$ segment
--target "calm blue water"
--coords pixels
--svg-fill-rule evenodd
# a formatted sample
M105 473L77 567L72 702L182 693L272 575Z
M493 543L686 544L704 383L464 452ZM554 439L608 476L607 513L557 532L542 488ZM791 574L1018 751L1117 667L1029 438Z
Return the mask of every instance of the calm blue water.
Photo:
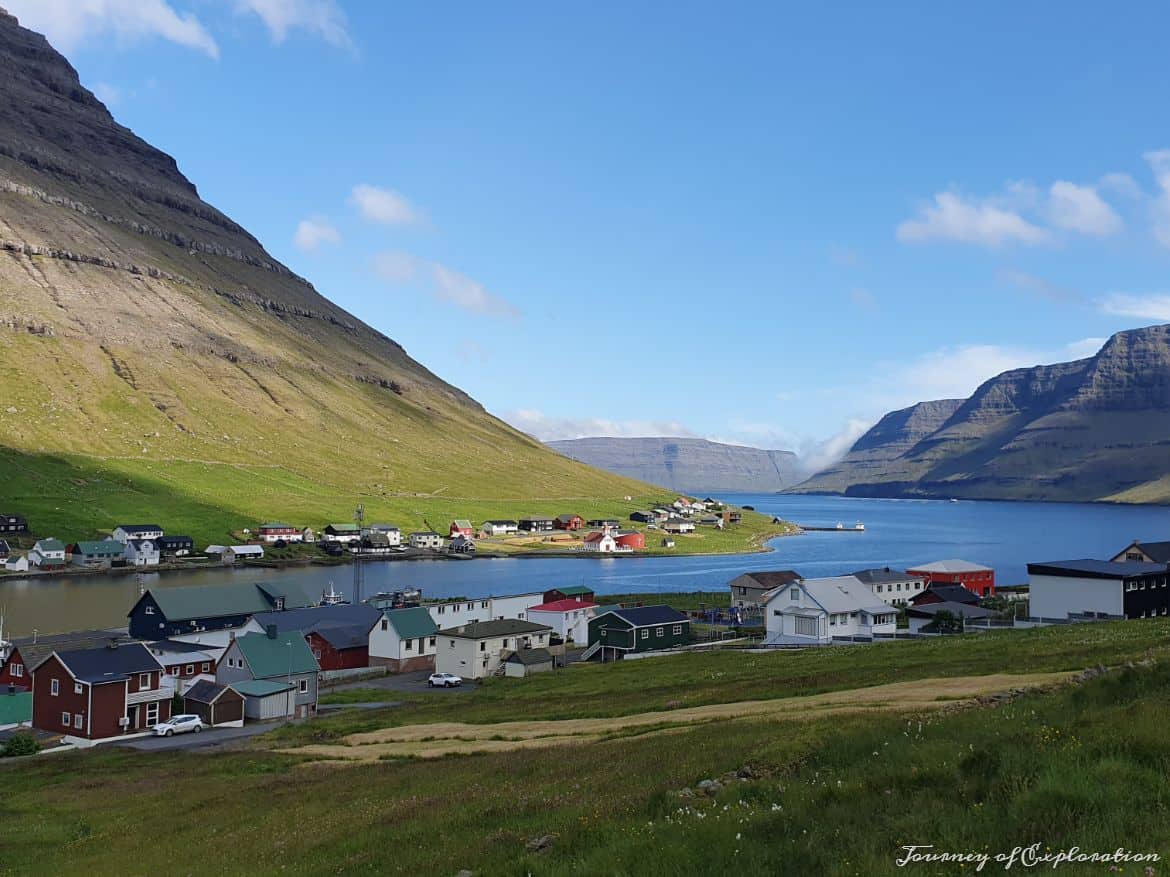
M867 524L865 533L815 533L773 540L771 553L712 557L661 557L509 559L465 561L371 562L365 565L365 593L419 586L427 597L520 593L571 584L591 585L598 593L719 590L742 571L791 568L808 577L840 574L871 566L905 567L924 562L957 557L995 567L1000 585L1026 581L1026 562L1114 555L1133 539L1170 540L1170 508L1061 504L861 499L736 494L721 498L806 525ZM133 576L63 577L0 582L0 606L6 617L5 632L13 635L125 624L125 614L138 594ZM351 567L309 567L284 570L213 570L145 576L147 588L278 579L301 580L316 593L333 581L339 591L350 592Z

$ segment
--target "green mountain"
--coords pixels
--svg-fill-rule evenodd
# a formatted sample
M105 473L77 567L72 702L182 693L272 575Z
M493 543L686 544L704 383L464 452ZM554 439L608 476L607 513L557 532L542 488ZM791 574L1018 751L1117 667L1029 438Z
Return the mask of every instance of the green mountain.
M202 199L171 158L120 126L47 41L5 13L0 15L0 509L27 514L38 531L76 538L125 517L158 519L168 527L219 541L229 529L276 517L309 523L348 518L356 501L363 500L371 514L418 525L431 515L440 526L453 510L502 516L563 509L562 497L615 500L652 491L647 486L572 462L490 415L478 403L410 358L400 345L341 309L276 260L243 228Z
M1083 501L1170 502L1170 324L1118 332L1094 356L1072 362L1012 370L986 381L969 399L929 402L887 415L854 445L842 460L794 488L793 492L898 497L904 496Z

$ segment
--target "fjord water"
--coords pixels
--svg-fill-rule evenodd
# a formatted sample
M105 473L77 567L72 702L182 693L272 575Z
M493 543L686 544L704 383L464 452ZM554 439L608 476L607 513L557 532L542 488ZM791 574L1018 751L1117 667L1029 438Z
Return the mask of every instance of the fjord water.
M808 577L840 574L871 566L905 567L938 559L961 558L995 567L999 584L1024 583L1027 562L1072 558L1113 556L1132 540L1170 540L1170 507L1157 506L864 499L831 497L730 494L721 498L808 526L866 525L865 532L817 532L773 540L768 553L698 557L524 558L465 561L366 562L365 594L418 586L426 597L475 596L545 590L560 585L588 584L599 593L719 590L743 571L792 568ZM137 596L139 584L134 575L39 577L0 581L0 610L4 611L6 635L125 625L125 614ZM185 585L243 583L268 579L297 580L315 594L331 584L348 594L352 573L351 566L287 568L283 569L213 569L142 575L145 587L181 587Z

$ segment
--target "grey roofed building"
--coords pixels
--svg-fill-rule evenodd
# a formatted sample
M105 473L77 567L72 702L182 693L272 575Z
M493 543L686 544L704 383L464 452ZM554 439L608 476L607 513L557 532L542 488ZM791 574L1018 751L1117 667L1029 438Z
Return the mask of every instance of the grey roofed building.
M869 587L851 575L801 580L801 584L807 593L828 613L849 613L859 611L881 615L889 614L895 611L874 596Z
M945 601L936 603L925 604L920 606L908 606L905 610L908 617L932 618L940 612L948 612L957 617L977 619L994 617L997 612L975 605Z
M1138 561L1107 561L1092 559L1078 559L1080 560L1057 561L1027 564L1028 574L1038 574L1064 576L1074 575L1083 578L1117 579L1132 576L1154 575L1167 573L1167 564Z
M109 645L75 650L55 651L57 657L76 679L85 682L106 683L128 678L133 674L160 671L161 666L144 644L135 642L113 647Z
M505 663L518 663L527 666L533 666L553 662L553 656L547 649L541 648L534 649L521 649L512 653L505 659Z
M896 570L887 567L882 568L875 568L860 570L850 574L867 585L882 584L905 581L909 579L922 579L922 577L909 574L904 571Z
M775 588L787 585L802 578L800 574L792 570L778 570L776 571L756 571L743 573L730 581L728 585L730 590L730 604L733 608L748 609L762 609L765 602L764 595Z
M304 634L316 633L337 649L353 648L368 644L369 633L382 616L382 612L364 603L305 607L281 611L261 612L253 616L254 620L266 629L270 625L275 625L278 632L299 631Z
M1115 562L1132 561L1141 561L1170 564L1170 541L1146 542L1136 540L1112 558Z
M687 616L671 607L663 605L625 608L614 607L610 608L603 606L599 607L597 616L610 612L622 618L635 627L640 627L689 622Z
M920 565L916 565L911 568L916 572L947 573L991 572L992 568L979 564L958 559L947 559Z
M499 619L490 621L472 622L467 624L440 630L439 635L471 639L482 639L553 630L549 626L517 619Z
M56 650L79 650L104 646L113 641L124 643L132 643L125 629L97 629L91 630L13 638L12 642L15 649L19 649L24 666L30 671Z
M196 681L184 694L184 699L206 704L214 703L229 687L205 679Z

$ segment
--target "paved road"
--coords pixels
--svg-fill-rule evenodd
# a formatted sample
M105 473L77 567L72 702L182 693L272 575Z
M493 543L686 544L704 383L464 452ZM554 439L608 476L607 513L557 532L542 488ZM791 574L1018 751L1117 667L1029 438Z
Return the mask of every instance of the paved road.
M322 696L331 692L353 689L373 689L406 692L431 692L437 696L452 695L474 690L479 686L474 680L465 680L461 686L448 689L430 689L426 683L431 671L416 671L373 678L320 689Z
M146 751L160 751L216 747L240 741L267 732L279 726L279 722L254 722L239 728L206 728L198 733L188 733L167 737L141 737L115 745Z

